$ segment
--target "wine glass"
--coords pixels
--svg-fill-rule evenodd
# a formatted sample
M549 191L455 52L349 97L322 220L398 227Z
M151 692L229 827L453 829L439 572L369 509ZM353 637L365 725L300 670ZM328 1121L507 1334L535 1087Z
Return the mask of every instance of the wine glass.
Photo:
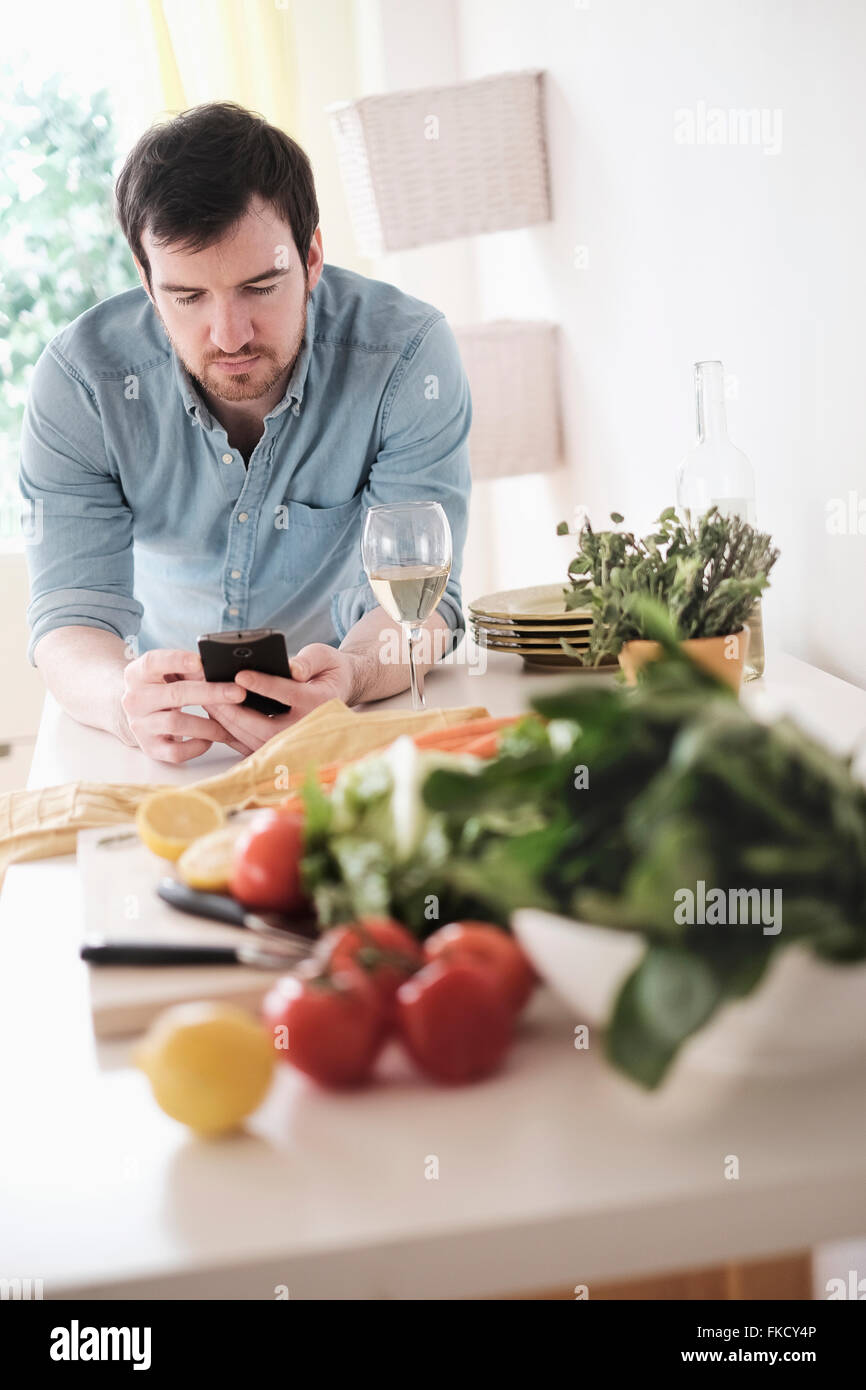
M361 547L363 563L371 586L382 608L402 627L408 638L412 709L425 708L423 681L416 667L416 654L423 624L436 608L447 584L452 562L452 537L446 513L437 501L375 505L368 509L364 524Z

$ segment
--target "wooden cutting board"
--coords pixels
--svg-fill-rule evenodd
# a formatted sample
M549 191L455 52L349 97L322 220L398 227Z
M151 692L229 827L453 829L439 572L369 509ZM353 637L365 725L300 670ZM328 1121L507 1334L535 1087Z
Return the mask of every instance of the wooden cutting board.
M248 931L177 911L157 896L156 889L161 877L177 877L174 865L153 855L140 841L133 826L117 825L81 831L78 836L77 859L83 887L84 938L98 937L184 944L234 945L254 939ZM268 987L284 970L272 972L245 966L87 966L94 1031L99 1038L139 1034L161 1010L174 1004L202 1000L232 1003L256 1012Z

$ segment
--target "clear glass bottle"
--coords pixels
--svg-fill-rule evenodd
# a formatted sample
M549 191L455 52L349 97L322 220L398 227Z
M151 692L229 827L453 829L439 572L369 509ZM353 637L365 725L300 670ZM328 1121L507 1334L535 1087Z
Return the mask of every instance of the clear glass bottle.
M725 407L723 363L717 361L695 363L695 380L697 423L697 440L683 460L677 473L677 506L681 513L687 508L695 519L715 504L723 515L737 515L750 524L755 525L755 495L754 472L748 457L733 445L728 437ZM749 615L750 640L746 658L744 676L747 681L763 675L765 662L761 600L757 600Z

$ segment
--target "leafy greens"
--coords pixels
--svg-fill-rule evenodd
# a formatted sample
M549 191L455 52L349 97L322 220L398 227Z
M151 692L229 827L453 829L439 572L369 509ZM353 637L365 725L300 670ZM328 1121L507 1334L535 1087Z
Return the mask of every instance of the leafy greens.
M727 999L743 996L758 984L773 952L799 940L825 960L841 963L866 960L866 794L848 760L836 757L784 718L770 725L757 721L728 690L695 667L668 636L666 659L651 666L636 690L577 684L532 701L532 712L506 731L497 756L488 761L418 753L408 738L382 756L366 759L342 775L331 799L308 783L306 879L323 924L370 912L389 912L422 936L456 918L480 918L506 924L517 907L536 906L616 929L640 932L646 953L620 992L607 1028L606 1047L610 1062L645 1087L658 1086L681 1045ZM785 909L782 931L768 936L758 924L685 926L675 919L674 894L701 881L718 889L780 890Z

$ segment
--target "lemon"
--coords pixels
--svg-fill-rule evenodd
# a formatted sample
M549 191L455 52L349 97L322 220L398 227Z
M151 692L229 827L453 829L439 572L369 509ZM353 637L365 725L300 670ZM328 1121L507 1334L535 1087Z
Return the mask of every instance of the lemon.
M177 863L178 871L184 882L193 889L209 892L227 892L229 884L235 846L241 832L241 826L225 826L196 839L182 853Z
M191 789L169 789L152 792L140 804L136 813L136 823L139 835L146 846L156 854L170 860L176 860L194 840L223 825L225 818L224 808L207 794Z
M260 1024L240 1008L213 1003L177 1005L165 1011L154 1022L134 1055L136 1064L148 1077L156 1102L165 1113L203 1135L215 1135L235 1128L261 1103L270 1085L275 1061L272 1041Z

